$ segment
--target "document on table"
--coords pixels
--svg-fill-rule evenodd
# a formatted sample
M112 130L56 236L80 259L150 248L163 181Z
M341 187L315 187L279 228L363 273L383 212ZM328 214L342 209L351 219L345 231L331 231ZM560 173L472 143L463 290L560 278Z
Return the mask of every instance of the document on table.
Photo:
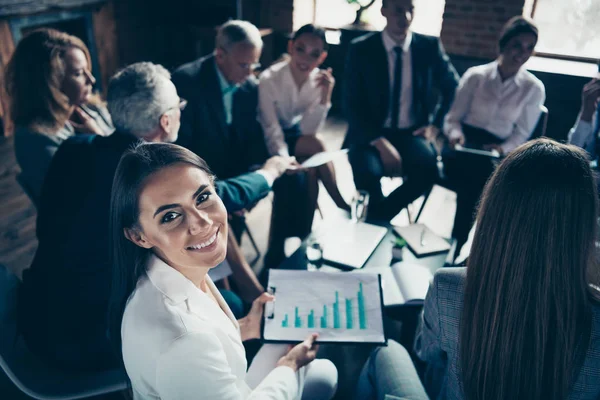
M343 150L323 152L318 153L303 162L301 166L305 168L311 168L323 165L329 162L334 160L336 158L348 153L348 149L343 149Z
M359 343L386 344L386 338L383 326L383 302L380 276L376 274L364 274L334 273L315 271L281 270L269 270L268 290L275 296L275 301L265 305L263 337L266 342L296 342L304 340L310 333L319 333L318 343Z

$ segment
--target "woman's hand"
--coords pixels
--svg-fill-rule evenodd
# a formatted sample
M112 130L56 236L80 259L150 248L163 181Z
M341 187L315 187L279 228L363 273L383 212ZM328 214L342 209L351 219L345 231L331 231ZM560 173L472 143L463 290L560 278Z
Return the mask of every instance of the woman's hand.
M328 68L327 70L322 70L318 72L316 79L317 83L317 87L321 87L321 105L328 105L331 101L331 97L333 88L335 84L335 80L332 74L332 69Z
M240 332L242 341L253 339L259 339L261 336L261 325L265 303L275 300L273 295L265 292L253 301L251 309L247 316L239 320L238 321L240 328Z
M102 136L106 135L103 130L102 130L92 117L91 117L84 111L78 106L74 110L69 121L73 126L77 133L85 133L96 134Z
M309 337L299 344L293 347L291 347L288 353L278 361L277 366L287 366L296 371L313 361L316 357L319 346L315 342L318 336L318 333L312 333Z

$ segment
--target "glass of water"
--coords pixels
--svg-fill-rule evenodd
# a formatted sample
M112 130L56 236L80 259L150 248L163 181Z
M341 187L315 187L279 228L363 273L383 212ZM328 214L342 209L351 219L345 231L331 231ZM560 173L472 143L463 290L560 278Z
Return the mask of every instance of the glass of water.
M359 222L363 222L366 220L369 202L369 193L364 190L358 190L355 194L352 201L351 206L351 220L356 223Z
M323 250L321 244L314 237L308 240L306 249L307 269L310 271L318 270L322 266L323 262Z

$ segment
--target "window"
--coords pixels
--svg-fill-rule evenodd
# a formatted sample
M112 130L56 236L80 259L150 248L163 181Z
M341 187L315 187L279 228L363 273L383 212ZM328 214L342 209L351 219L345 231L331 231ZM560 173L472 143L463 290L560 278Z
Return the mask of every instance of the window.
M539 39L536 48L536 52L541 55L548 55L569 58L587 59L593 62L600 57L600 1L596 0L526 0L525 15L530 15L539 27Z
M324 27L337 29L350 24L354 21L356 14L356 6L349 5L346 0L316 0L315 17L315 23ZM427 34L435 36L439 36L441 31L445 0L420 0L414 2L415 8L414 19L411 28L416 32ZM376 0L373 5L363 12L362 16L362 20L370 25L375 29L380 30L385 27L386 21L380 12L382 3L382 0ZM369 0L363 0L362 3L367 4Z

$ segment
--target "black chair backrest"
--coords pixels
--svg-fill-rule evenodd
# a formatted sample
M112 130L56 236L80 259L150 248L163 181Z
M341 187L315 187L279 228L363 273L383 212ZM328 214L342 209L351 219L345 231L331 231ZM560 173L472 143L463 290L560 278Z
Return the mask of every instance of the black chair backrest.
M541 112L540 116L530 138L530 140L545 136L547 127L548 117L548 109L544 106L542 105L540 110Z

